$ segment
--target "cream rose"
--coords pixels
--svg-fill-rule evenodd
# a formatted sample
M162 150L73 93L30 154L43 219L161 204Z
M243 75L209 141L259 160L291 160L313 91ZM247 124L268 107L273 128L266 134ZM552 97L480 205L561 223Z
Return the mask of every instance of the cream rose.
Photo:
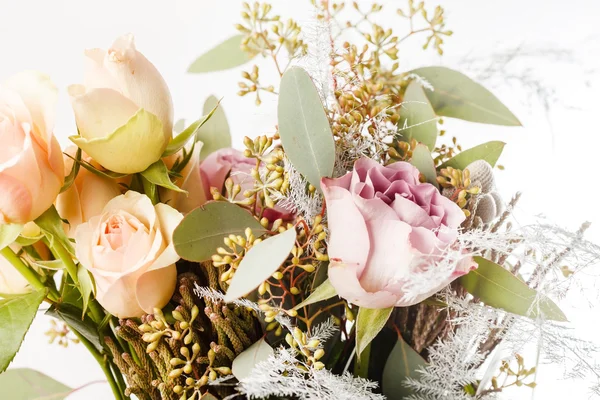
M156 307L161 308L167 304L175 289L177 271L175 264L179 259L172 242L172 233L184 216L168 205L160 203L154 206L148 197L132 190L125 194L114 198L105 206L102 214L91 218L88 222L80 225L76 231L76 255L81 264L92 273L95 279L97 291L96 298L107 311L120 318L140 317L144 312L149 313Z
M83 85L73 85L68 88L80 136L71 136L71 140L100 164L107 169L121 173L136 173L144 170L159 159L172 137L173 119L173 107L170 92L164 80L154 65L135 49L133 35L125 35L117 39L108 51L97 49L87 50ZM135 156L130 155L135 149Z
M54 109L57 98L57 90L47 76L36 72L24 72L13 76L0 87L0 223L13 223L24 224L37 218L53 204L64 182L63 158L59 144L53 135Z
M106 204L113 198L121 194L120 186L116 181L97 175L89 171L84 168L80 168L76 178L72 185L64 192L59 195L55 204L58 212L61 218L68 220L69 224L65 224L65 228L69 236L73 237L77 226L87 221L92 217L101 214ZM65 175L69 174L74 162L70 157L65 156ZM64 151L71 156L75 156L77 149L74 145ZM84 157L89 162L93 161L88 157Z

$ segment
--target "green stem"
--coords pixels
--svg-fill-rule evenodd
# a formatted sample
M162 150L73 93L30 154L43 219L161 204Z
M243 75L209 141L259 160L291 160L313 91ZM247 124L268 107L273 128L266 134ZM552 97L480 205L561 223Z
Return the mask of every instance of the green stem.
M78 269L71 255L58 240L54 240L50 248L56 259L60 259L65 266L67 272L75 284L79 289L79 279L77 273ZM102 321L105 315L103 308L98 303L96 299L92 299L89 303L90 316L95 323L98 324Z
M40 279L38 274L36 273L23 262L19 256L17 256L8 246L0 250L0 253L7 261L11 263L20 274L37 290L43 290L48 288L49 290L48 298L53 301L56 301L59 297L58 291L53 287L48 287L42 283Z
M145 194L149 197L154 205L158 204L160 202L157 185L156 185L152 183L142 176L140 174L140 176Z
M72 332L75 334L80 341L88 350L96 360L103 371L111 388L116 400L124 400L124 392L122 392L112 372L111 367L111 363L106 356L101 354L89 341L76 330L70 327Z

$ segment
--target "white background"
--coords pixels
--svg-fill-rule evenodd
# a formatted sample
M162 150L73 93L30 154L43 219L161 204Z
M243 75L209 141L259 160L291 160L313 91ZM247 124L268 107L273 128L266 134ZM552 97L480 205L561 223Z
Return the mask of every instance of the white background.
M520 57L504 69L507 75L528 71L531 76L556 90L559 102L546 114L540 104L526 104L527 91L503 76L487 83L523 122L524 128L502 128L459 122L446 123L450 134L457 135L465 147L489 140L502 140L508 143L501 161L508 169L499 175L500 187L507 197L519 189L525 193L520 207L525 213L550 215L553 221L575 230L584 219L600 225L597 163L600 140L598 121L600 78L600 30L597 19L600 14L600 2L593 0L529 0L438 0L446 9L448 25L455 33L447 42L444 58L418 50L423 38L414 39L400 55L403 69L432 64L443 64L465 70L467 57L485 60L491 53L521 46L523 53L540 53L532 57ZM169 84L174 100L176 118L196 119L201 113L204 99L212 93L223 97L235 144L239 146L244 135L252 136L273 131L275 102L266 96L262 107L256 108L251 99L236 97L240 68L208 75L188 75L185 70L195 57L236 32L232 25L238 22L242 1L234 0L162 0L104 0L100 1L54 0L1 0L0 45L0 80L23 69L37 69L49 74L61 91L56 132L64 145L66 136L76 131L64 87L82 80L82 52L84 48L109 46L118 35L129 32L135 33L138 48L157 66ZM49 327L49 319L39 315L11 367L35 368L73 387L103 379L102 372L82 346L64 348L47 344L44 333ZM536 399L559 398L583 399L588 397L583 384L561 381L562 371L546 368L541 370ZM598 310L590 310L576 300L564 308L580 333L590 338L596 335ZM286 17L294 16L301 24L310 22L312 13L308 0L273 0L274 10ZM111 399L108 384L98 383L74 393L69 399ZM573 51L568 62L553 61L547 54L553 49ZM593 224L589 236L600 244L600 230ZM267 60L259 60L265 75L273 72ZM381 18L382 24L399 20L389 15ZM529 397L525 388L515 398ZM404 5L405 1L388 1L382 3Z

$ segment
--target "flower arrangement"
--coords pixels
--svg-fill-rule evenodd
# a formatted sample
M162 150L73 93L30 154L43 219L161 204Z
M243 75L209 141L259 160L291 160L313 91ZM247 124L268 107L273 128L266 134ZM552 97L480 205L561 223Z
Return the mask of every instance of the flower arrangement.
M84 83L68 87L78 131L70 140L76 145L62 151L52 131L57 90L45 74L21 72L0 85L0 189L0 372L0 383L11 399L41 398L22 391L23 381L38 379L37 395L62 399L71 389L29 370L7 370L41 303L48 302L47 314L57 318L48 336L62 345L83 343L102 368L117 400L272 398L277 399L491 399L512 386L525 391L536 387L536 366L543 359L561 362L584 376L595 372L586 360L598 349L570 334L566 316L556 304L579 271L599 260L600 248L582 239L588 224L574 234L548 224L515 226L510 217L520 194L507 201L496 189L494 174L505 143L494 141L463 150L454 137L447 142L440 127L446 117L484 124L519 126L521 122L492 93L460 72L437 66L401 71L397 59L402 42L425 34L425 47L442 54L444 41L450 35L441 6L431 11L421 2L410 1L396 15L410 22L410 31L404 37L375 23L382 5L312 0L316 20L308 28L274 14L269 4L245 4L237 34L200 57L189 67L192 74L243 66L259 56L273 61L281 81L264 83L257 66L242 74L239 96L253 95L257 106L263 96L277 96L277 125L273 134L243 139L244 151L232 149L222 101L210 96L205 105L206 115L186 127L174 128L173 106L167 85L153 64L136 49L132 35L119 37L108 50L87 50ZM539 341L538 360L526 359L520 354L525 345ZM345 43L342 38L351 30L357 40Z

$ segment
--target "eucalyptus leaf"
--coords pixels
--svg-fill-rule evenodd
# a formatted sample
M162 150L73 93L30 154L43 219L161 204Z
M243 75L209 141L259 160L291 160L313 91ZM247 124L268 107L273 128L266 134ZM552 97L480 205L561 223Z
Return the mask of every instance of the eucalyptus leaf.
M402 104L400 109L399 132L402 136L403 140L409 141L414 139L428 147L430 151L434 149L438 134L437 122L438 118L429 101L423 89L417 80L413 80L408 86L405 92Z
M427 182L432 184L437 187L439 187L436 178L437 178L437 174L435 166L430 150L423 144L418 144L413 151L412 156L410 163L418 169L420 173L424 175Z
M500 141L491 141L486 143L479 145L461 152L451 159L440 165L440 168L450 167L463 170L471 163L478 160L484 160L494 167L502 153L505 143Z
M200 159L203 160L212 153L222 148L228 148L232 146L232 141L230 133L230 128L223 107L220 107L215 110L213 116L197 131L196 139L202 142L203 146L200 155ZM210 110L216 107L219 101L215 96L209 96L205 102L203 111L205 114Z
M34 221L38 225L41 230L48 239L52 246L54 240L58 240L61 245L73 256L75 256L75 251L71 242L64 231L63 222L54 206L52 206Z
M218 99L215 105L201 118L193 123L189 126L182 132L174 138L171 141L168 145L163 154L162 157L167 157L176 153L184 147L188 143L191 138L196 136L200 128L209 121L219 107L220 102Z
M233 360L232 367L232 374L240 381L249 376L253 368L259 363L266 360L274 354L274 349L262 338L240 354Z
M394 308L394 307L379 309L371 309L360 307L358 313L356 323L356 347L357 357L359 357L362 352L371 342L384 327L388 320Z
M174 191L183 193L187 193L186 191L181 189L177 186L171 181L169 176L169 172L163 160L160 159L148 167L145 171L141 172L141 175L152 184L166 188Z
M65 302L51 306L45 314L56 318L66 323L70 328L75 330L88 340L97 350L102 351L103 348L96 325L87 314L82 319L82 310L71 304ZM71 293L76 295L76 289Z
M532 318L542 317L546 319L563 322L567 320L566 316L552 300L533 289L500 265L481 257L474 257L474 261L478 264L478 268L460 278L460 283L467 291L486 305L504 310L511 313Z
M296 241L296 230L294 227L284 232L268 238L258 243L254 244L246 254L240 263L231 281L224 298L224 302L230 302L239 298L247 294L255 289L263 282L276 272L289 255Z
M15 242L16 238L17 239L25 226L18 224L0 224L0 250L1 250Z
M80 168L80 163L82 156L82 152L81 148L77 148L75 159L69 175L65 177L64 183L60 191L62 193L69 189L74 182L76 178Z
M191 261L200 262L208 260L216 253L216 249L223 246L223 239L231 234L236 235L244 235L246 228L250 228L256 237L262 235L266 230L248 211L234 204L226 202L210 202L196 209L188 214L174 231L173 238L175 249L181 258Z
M411 389L405 386L406 378L418 379L418 370L427 366L426 361L411 347L399 336L395 345L388 357L383 370L382 385L382 391L388 400L402 400L415 393Z
M424 79L432 86L433 90L426 89L425 93L437 115L461 119L468 121L489 124L509 126L522 126L517 117L488 90L465 75L457 71L444 67L435 66L416 69L410 72Z
M332 131L318 92L308 73L299 67L292 67L286 71L282 77L278 105L278 123L281 142L288 157L295 168L320 192L320 178L332 176L335 159L335 146Z
M310 294L305 300L294 307L295 311L309 305L322 301L327 300L337 295L337 292L329 280L328 278Z
M254 56L242 50L242 42L245 36L240 34L232 37L219 44L207 52L203 54L192 63L187 71L190 73L204 73L230 69L244 64L251 60Z
M32 292L22 295L0 300L0 373L4 372L18 351L25 336L35 316L40 305L48 293L46 290Z
M0 386L3 398L10 400L62 400L68 397L74 390L70 387L65 385L42 373L31 369L23 368L10 369L0 375Z

